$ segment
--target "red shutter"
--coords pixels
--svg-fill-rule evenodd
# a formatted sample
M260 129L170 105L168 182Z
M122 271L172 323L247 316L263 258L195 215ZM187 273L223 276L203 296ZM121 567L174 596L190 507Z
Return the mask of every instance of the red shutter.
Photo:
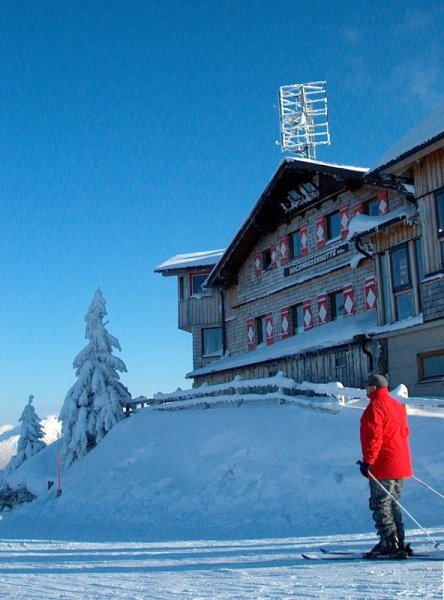
M289 307L286 307L281 309L280 313L281 317L281 335L282 339L284 339L290 336L290 323L289 314L290 312Z
M318 316L319 324L323 324L327 322L328 320L328 302L327 295L326 293L322 293L318 295Z
M288 263L289 255L289 239L288 235L284 235L280 237L279 242L278 248L279 248L280 263L282 266L287 264Z
M319 249L324 247L326 243L326 221L325 216L321 215L316 220L315 228L316 242L316 247Z
M255 253L254 258L254 263L255 273L258 278L262 273L262 255L259 251L259 253Z
M308 299L303 302L303 318L304 330L308 330L312 328L313 326L313 317L312 310L311 301L312 300Z
M355 203L352 209L351 216L354 217L359 215L364 214L364 207L362 202L358 202L356 203Z
M379 191L377 194L378 210L378 214L386 214L388 211L388 194L387 190L382 190L384 191Z
M348 205L344 205L340 207L340 221L341 237L342 239L346 238L348 234L349 220L349 209Z
M372 310L377 309L377 295L376 282L375 277L370 277L365 280L364 285L365 290L366 310Z
M344 298L344 316L349 316L355 314L355 308L354 295L353 284L348 284L350 285L345 286L343 290Z
M255 347L255 320L254 318L251 318L247 319L247 346L249 351L253 350Z
M266 341L267 345L269 345L274 344L274 334L273 321L273 317L272 313L267 313L265 316Z
M303 257L309 253L309 241L308 230L308 226L307 224L300 226L301 253Z
M273 268L277 268L278 266L278 252L276 244L274 244L270 246L271 263L271 267Z

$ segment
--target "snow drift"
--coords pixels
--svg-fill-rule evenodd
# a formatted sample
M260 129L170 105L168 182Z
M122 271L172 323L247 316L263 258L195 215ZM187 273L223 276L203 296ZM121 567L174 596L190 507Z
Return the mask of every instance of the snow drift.
M145 541L207 539L230 539L335 534L372 531L373 527L367 505L367 482L360 475L355 463L360 456L358 429L361 410L336 405L337 414L269 401L271 404L234 406L204 410L159 411L150 406L116 425L95 449L62 473L63 494L56 498L56 485L47 491L47 480L56 481L56 457L60 449L60 440L33 457L10 477L10 483L24 482L33 493L41 494L38 499L9 513L4 512L0 527L1 538L43 538L99 541L112 540ZM442 467L444 456L442 441L442 419L410 416L412 454L417 475L438 489L442 489ZM428 528L443 524L441 501L415 482L410 480L406 485L403 500L412 513Z

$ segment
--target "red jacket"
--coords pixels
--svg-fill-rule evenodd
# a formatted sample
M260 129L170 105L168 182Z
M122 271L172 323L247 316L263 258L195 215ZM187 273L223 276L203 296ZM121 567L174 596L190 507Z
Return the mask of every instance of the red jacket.
M378 388L369 394L370 401L361 418L360 434L363 457L363 461L369 464L371 473L379 480L386 479L394 479L411 477L413 475L408 438L410 432L407 422L407 414L406 407L390 396L387 388Z

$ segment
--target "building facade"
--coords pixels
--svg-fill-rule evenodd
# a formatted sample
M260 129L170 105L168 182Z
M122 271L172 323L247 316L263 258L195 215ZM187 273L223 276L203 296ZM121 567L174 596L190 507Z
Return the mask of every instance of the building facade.
M346 387L363 387L369 371L387 374L392 388L401 383L406 384L411 395L444 396L444 134L438 131L424 142L408 147L371 170L296 158L284 160L231 243L212 266L207 264L201 274L205 277L204 294L187 294L196 265L189 264L182 271L157 268L164 274L177 274L179 283L179 326L193 334L193 370L189 375L196 385L229 381L236 375L249 379L273 375L279 371L298 381L328 382L339 381Z

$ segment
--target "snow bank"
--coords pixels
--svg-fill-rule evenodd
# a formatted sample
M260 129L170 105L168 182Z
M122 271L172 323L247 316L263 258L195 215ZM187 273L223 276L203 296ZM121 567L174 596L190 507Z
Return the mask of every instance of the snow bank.
M373 527L367 505L367 481L361 477L355 463L360 456L358 428L361 411L336 405L337 413L321 412L276 402L268 405L240 405L223 409L164 411L147 408L118 424L93 451L62 474L63 494L57 499L55 486L47 492L47 479L56 480L56 458L60 442L55 443L31 459L14 474L15 482L22 481L41 495L36 501L3 515L0 532L2 538L50 538L54 539L143 541L277 537L335 534L372 531ZM442 488L442 467L444 459L441 419L411 416L412 448L417 475L438 489ZM419 521L430 527L443 524L441 501L412 480L406 486L404 501Z

